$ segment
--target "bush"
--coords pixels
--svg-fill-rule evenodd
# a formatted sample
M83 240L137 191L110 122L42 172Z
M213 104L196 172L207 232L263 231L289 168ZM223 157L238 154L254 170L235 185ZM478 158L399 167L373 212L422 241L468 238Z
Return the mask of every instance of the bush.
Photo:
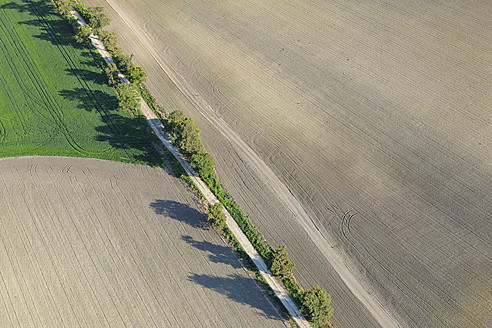
M148 91L144 83L141 86L141 95L151 109L158 114L159 117L161 117L160 114L157 113L158 109L157 101L156 98L151 95Z
M219 232L220 232L225 228L226 224L226 218L224 213L223 212L223 208L222 204L218 203L212 205L210 205L209 209L208 220L210 223L213 229Z
M331 301L331 297L319 286L317 285L310 290L304 293L300 310L307 320L315 327L320 327L327 324L328 320L333 314L333 310L330 305Z
M213 175L214 171L215 164L212 156L208 153L200 153L192 155L191 160L191 166L196 170L197 174L203 178L209 177L209 176Z
M117 45L117 38L114 32L102 31L99 33L99 37L108 51L112 51Z
M278 250L272 253L272 257L271 272L276 276L280 276L284 278L290 277L293 267L294 269L294 264L289 260L287 252L284 245L280 245Z
M119 97L119 106L124 109L128 110L136 114L136 111L140 109L140 94L136 86L127 82L126 84L120 84L117 86L117 90Z

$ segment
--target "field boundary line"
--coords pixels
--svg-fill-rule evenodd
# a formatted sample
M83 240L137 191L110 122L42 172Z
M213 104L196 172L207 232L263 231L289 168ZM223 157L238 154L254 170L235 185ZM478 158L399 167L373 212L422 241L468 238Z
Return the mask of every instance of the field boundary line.
M276 279L267 267L264 261L235 221L224 206L223 211L226 216L226 223L231 231L263 276L276 295L300 328L310 328L311 326L307 320L303 317L298 308L286 289ZM176 147L173 146L169 135L163 133L164 127L161 121L143 99L141 99L141 112L145 117L150 126L162 143L174 156L203 195L206 200L211 204L219 203L219 201L204 182L198 177L196 173ZM91 33L89 37L93 45L103 58L106 63L110 64L114 63L111 55L102 43L97 35ZM78 21L81 26L87 25L79 13L72 7L72 14ZM118 69L118 76L124 85L129 82Z
M388 328L401 327L400 319L390 305L384 306L382 297L368 292L371 285L368 281L356 277L352 270L352 265L334 250L327 239L320 231L316 224L290 190L276 175L272 170L249 145L244 142L228 124L213 111L211 107L203 98L199 96L181 75L169 64L167 59L163 56L152 46L152 42L144 31L125 13L121 7L112 0L104 0L120 16L128 27L145 47L157 63L185 97L203 116L207 121L221 133L223 137L233 145L240 157L248 163L265 183L276 193L278 198L293 214L310 239L329 263L349 290L371 314L381 327Z

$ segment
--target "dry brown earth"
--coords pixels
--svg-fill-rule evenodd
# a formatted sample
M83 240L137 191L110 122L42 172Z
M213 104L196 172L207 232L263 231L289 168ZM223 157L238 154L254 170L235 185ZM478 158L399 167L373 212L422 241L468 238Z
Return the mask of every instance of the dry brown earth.
M216 233L203 228L206 217L200 210L192 195L180 180L159 169L100 160L51 157L0 159L0 316L0 327L151 327L285 327L277 312L261 290L241 266L231 248L224 244Z
M296 217L290 212L233 141L224 140L221 130L212 124L172 83L131 29L107 3L117 3L153 42L154 48L194 90L196 99L206 102L272 169L302 204L322 233L357 268L357 272L391 312L395 311L404 326L435 327L492 327L492 262L491 258L492 168L492 1L358 1L282 0L222 1L88 0L89 4L106 6L122 45L148 73L149 88L169 110L181 109L193 117L202 130L206 148L216 157L218 173L229 190L273 244L286 243L297 266L295 273L304 285L320 283L332 294L336 312L334 320L340 327L378 326L358 301L350 295L326 261L302 231Z

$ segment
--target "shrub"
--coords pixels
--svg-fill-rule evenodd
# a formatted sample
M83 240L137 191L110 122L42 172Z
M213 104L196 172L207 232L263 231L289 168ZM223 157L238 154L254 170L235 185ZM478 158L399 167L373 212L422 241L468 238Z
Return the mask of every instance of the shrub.
M124 109L131 111L135 114L140 108L140 95L138 90L136 86L127 82L126 84L120 84L117 86L117 90L119 97L119 106Z
M274 275L279 276L286 278L291 276L292 269L294 268L294 264L289 260L285 245L280 245L278 250L272 253L272 258L271 271Z
M211 175L213 175L214 171L215 163L212 156L208 153L196 153L198 154L193 154L191 158L191 163L192 167L196 170L197 174L201 176L202 177L207 177Z
M117 45L117 38L114 32L102 31L99 33L99 37L108 51L112 51Z
M223 208L222 204L218 203L210 205L209 209L208 220L210 223L213 229L219 232L220 232L225 228L226 224L226 218L224 213L223 212Z
M329 295L318 285L316 285L310 290L305 292L302 298L302 302L300 310L307 320L315 327L320 327L327 324L328 319L333 315L333 310L330 305L331 299Z

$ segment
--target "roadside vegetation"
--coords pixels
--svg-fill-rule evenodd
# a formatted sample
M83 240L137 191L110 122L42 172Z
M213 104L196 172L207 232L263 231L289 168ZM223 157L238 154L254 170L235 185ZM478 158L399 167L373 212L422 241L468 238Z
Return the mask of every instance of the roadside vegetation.
M217 204L213 204L209 206L209 210L208 219L213 229L219 232L223 232L222 231L226 226L226 218L224 213L222 204L218 203Z
M192 118L188 117L180 110L167 114L157 104L155 98L148 93L145 84L146 74L141 68L134 65L132 61L133 55L125 55L117 45L117 39L113 33L101 29L110 23L101 7L88 7L80 2L76 4L70 0L56 0L55 2L61 15L72 25L78 42L90 47L88 40L90 33L97 33L115 60L116 64L100 65L106 75L107 83L115 88L119 95L119 107L137 115L141 96L158 115L163 118L164 123L173 141L190 163L196 172L208 186L221 203L210 206L208 220L213 228L219 232L223 232L231 244L246 261L249 267L259 275L258 280L263 283L265 288L270 295L275 295L269 287L254 266L240 245L227 227L222 210L222 206L226 208L239 225L258 252L263 258L271 270L284 284L295 300L304 315L314 327L332 326L328 321L333 313L330 303L330 296L318 286L305 292L292 275L293 263L289 260L285 245L281 245L277 251L265 241L263 236L243 212L231 196L224 191L214 173L215 164L212 156L206 152L200 136L201 131L195 126ZM73 5L89 25L82 27L75 24L68 8ZM118 68L128 80L129 84L122 84L117 76Z

